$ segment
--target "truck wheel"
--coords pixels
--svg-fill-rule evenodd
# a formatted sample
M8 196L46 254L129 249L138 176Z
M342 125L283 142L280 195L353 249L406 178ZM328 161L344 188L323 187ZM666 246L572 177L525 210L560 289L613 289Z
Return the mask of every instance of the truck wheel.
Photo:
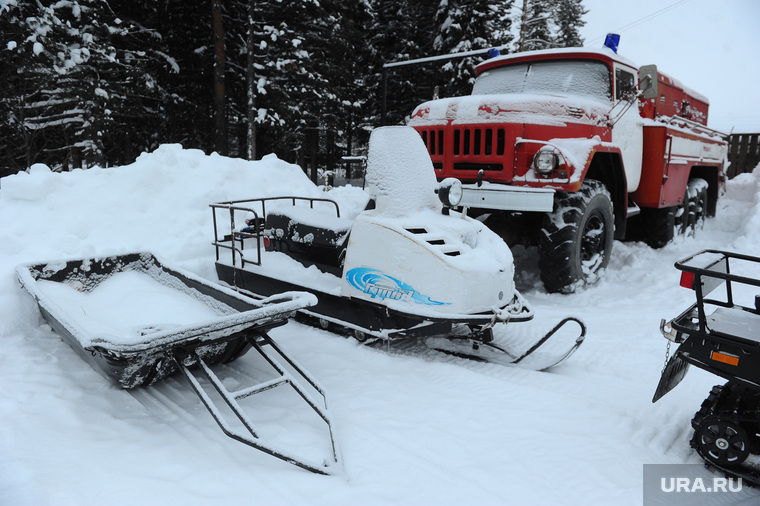
M646 208L641 210L641 216L642 228L645 242L651 247L657 249L663 247L673 239L676 226L676 214L679 207L670 207L658 209Z
M687 193L689 196L689 220L687 232L688 235L694 235L697 230L701 230L704 226L706 216L708 183L704 179L698 178L690 179L687 185Z
M578 192L572 193L558 192L555 197L554 210L545 216L539 243L539 261L540 277L547 291L554 293L570 293L580 286L595 282L603 269L607 266L610 258L614 234L614 220L612 202L608 191L603 184L597 181L590 180L583 183Z
M708 183L704 179L696 178L688 182L682 205L666 208L656 209L650 208L642 209L641 216L642 227L645 242L651 247L656 249L663 247L673 239L675 235L682 234L689 236L694 236L695 232L704 226L704 220L706 216Z

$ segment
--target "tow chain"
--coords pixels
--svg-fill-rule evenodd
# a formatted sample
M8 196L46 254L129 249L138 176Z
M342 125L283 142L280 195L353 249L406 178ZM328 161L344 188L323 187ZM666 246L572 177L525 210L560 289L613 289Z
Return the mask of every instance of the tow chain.
M665 357L665 361L661 372L661 376L663 374L667 366L670 356L671 341L668 340L667 345Z

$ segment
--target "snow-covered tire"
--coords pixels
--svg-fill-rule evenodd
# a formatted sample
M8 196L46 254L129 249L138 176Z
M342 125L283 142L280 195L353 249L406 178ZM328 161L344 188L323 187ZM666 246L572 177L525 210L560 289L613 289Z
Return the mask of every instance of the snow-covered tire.
M688 182L682 205L667 208L642 210L641 219L646 243L653 248L662 248L673 239L675 235L683 234L687 236L692 236L703 227L707 212L708 184L704 179L694 178Z
M707 194L709 185L704 179L698 178L692 178L687 185L687 194L689 198L689 220L688 227L686 231L687 235L694 235L696 231L701 230L704 226L707 210Z
M539 243L539 255L538 264L540 271L540 276L546 290L553 293L570 293L580 286L595 282L609 263L614 235L614 221L613 208L609 192L603 184L597 181L587 180L576 193L558 192L555 197L554 210L545 216Z

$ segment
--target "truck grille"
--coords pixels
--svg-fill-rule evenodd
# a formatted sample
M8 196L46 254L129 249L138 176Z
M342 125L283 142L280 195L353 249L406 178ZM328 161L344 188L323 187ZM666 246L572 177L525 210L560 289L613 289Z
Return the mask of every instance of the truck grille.
M448 125L442 126L417 128L430 155L435 169L440 173L446 176L452 170L458 173L458 177L462 177L461 172L471 172L475 173L481 170L487 171L492 173L505 170L505 157L507 149L507 132L505 127L481 125Z
M471 155L478 156L483 155L488 156L495 155L499 156L504 155L506 134L504 128L491 128L473 127L471 128L463 127L454 128L453 156L467 156Z
M434 129L419 129L422 139L431 155L443 155L446 148L446 134L451 135L453 132L453 141L450 149L453 156L503 156L505 152L506 138L505 128L455 127L445 134L444 128Z
M432 129L430 130L425 130L421 131L421 135L424 142L428 149L428 152L432 155L443 155L444 151L444 130L442 129L438 130Z

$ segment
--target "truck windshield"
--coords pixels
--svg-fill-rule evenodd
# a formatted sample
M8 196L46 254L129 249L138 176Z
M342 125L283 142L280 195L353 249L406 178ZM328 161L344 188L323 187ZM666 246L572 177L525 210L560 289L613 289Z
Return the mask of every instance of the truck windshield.
M472 94L479 95L516 93L521 94L548 94L579 95L612 101L612 90L609 66L597 61L561 60L563 61L543 61L522 63L491 69L480 74L475 81Z

